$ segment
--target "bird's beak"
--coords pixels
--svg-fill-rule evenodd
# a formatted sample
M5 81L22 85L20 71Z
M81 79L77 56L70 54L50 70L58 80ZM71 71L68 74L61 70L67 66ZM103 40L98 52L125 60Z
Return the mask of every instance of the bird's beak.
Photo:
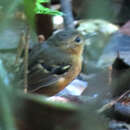
M94 37L98 35L97 34L96 32L91 32L93 33L89 33L84 36L86 40Z

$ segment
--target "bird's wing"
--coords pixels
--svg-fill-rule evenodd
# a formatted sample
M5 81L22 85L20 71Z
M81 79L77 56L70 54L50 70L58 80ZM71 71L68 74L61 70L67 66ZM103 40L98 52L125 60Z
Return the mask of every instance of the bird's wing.
M61 49L48 45L45 41L43 44L41 44L34 46L30 54L29 55L29 67L34 66L38 60L39 62L41 61L50 65L55 64L53 65L57 64L61 64L65 62L68 63L69 63L70 58L69 58L68 54L64 53Z
M64 62L65 60L64 61L62 56L61 60L56 56L54 56L53 52L50 56L51 51L50 54L44 47L43 49L45 50L43 50L37 54L36 54L34 52L31 54L29 58L30 58L31 62L30 60L29 65L28 82L28 87L29 91L32 91L37 90L43 87L47 87L56 83L59 79L62 76L70 69L71 65L67 64L63 62L62 63L62 59ZM36 55L32 55L34 54L33 53L35 54ZM32 57L35 56L35 57L36 58ZM37 49L36 51L38 51ZM56 52L55 53L56 55Z
M56 83L59 79L62 76L70 69L71 65L55 65L49 66L43 63L41 63L37 64L34 68L33 67L30 71L28 75L28 82L29 90L35 90L39 89L43 87L47 87Z

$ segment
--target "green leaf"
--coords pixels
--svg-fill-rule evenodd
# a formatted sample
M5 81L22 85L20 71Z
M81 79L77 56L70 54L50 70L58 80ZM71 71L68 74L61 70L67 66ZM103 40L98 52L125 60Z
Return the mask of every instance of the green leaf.
M49 0L37 0L37 3L49 3L51 1Z
M35 15L35 11L34 10L36 5L35 4L35 0L24 0L24 7L26 15L28 19L27 18L29 25L30 25L34 27L35 24L34 23L35 19L34 21Z
M8 77L8 73L4 66L2 61L0 59L0 72L1 70L0 77L0 119L3 124L3 126L1 126L0 125L0 129L2 129L1 127L3 127L4 130L16 130L14 117L13 116L12 106L10 100L11 102L11 99L9 93L12 87L9 82L8 79L9 81Z
M51 1L49 0L37 0L35 9L34 10L36 14L43 14L56 15L63 15L63 13L59 11L50 9L45 7L42 5L40 4L43 3L48 3Z
M63 15L63 13L58 11L47 8L38 3L36 3L35 13L38 14L44 14L57 15Z

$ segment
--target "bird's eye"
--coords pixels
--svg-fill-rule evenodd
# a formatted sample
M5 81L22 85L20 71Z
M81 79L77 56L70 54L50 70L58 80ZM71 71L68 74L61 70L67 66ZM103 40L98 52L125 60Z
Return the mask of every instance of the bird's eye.
M75 42L79 43L81 41L80 37L76 37L75 40Z

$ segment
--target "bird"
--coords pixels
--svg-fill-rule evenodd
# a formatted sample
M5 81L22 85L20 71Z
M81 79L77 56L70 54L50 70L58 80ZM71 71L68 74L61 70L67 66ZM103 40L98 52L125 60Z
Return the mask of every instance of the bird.
M29 52L28 71L28 92L42 94L49 96L52 96L56 94L60 91L62 90L72 81L78 76L81 70L82 64L82 56L84 45L86 38L85 36L75 29L64 29L57 32L50 36L47 40L42 43L34 45L30 53Z

